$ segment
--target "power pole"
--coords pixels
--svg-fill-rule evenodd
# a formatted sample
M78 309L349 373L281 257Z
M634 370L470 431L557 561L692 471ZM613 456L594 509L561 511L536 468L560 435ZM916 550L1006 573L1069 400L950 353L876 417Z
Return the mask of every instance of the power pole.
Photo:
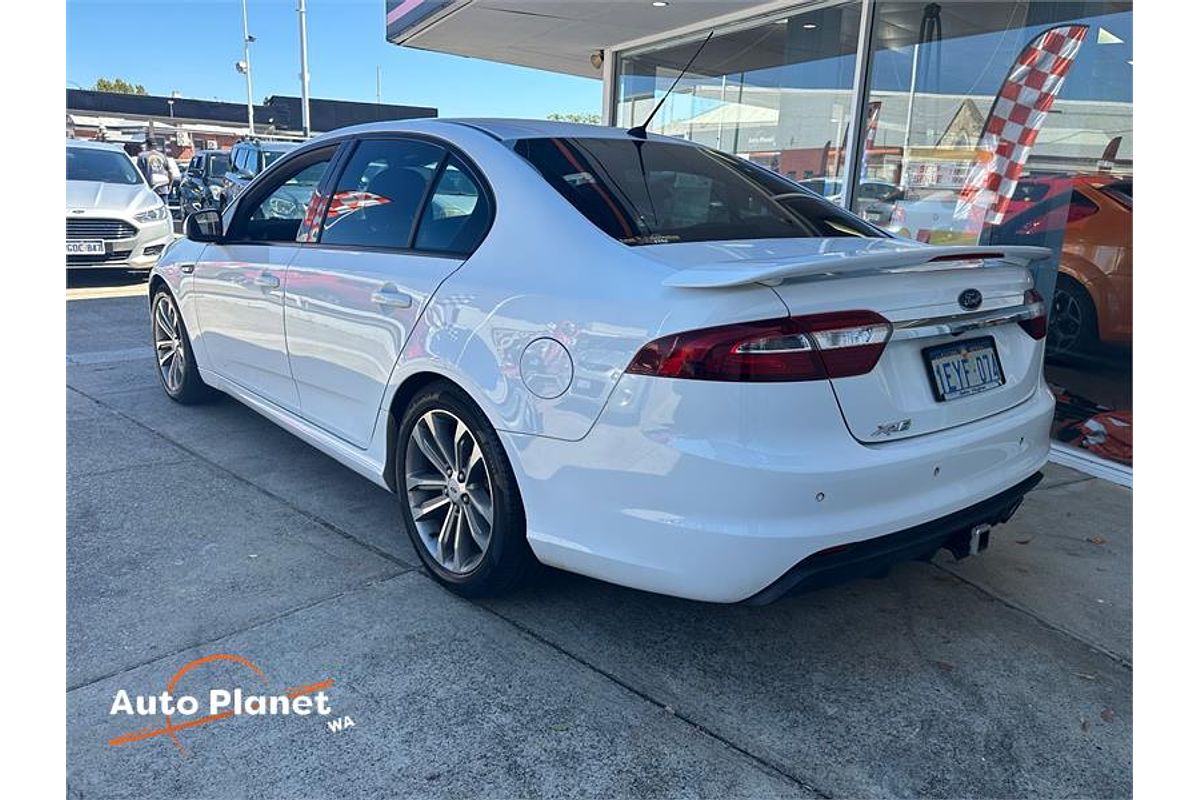
M300 74L301 86L302 118L303 135L307 138L311 135L309 96L309 80L307 46L306 0L298 0L298 9L300 40L300 54L301 70Z
M255 133L253 95L249 45L255 40L248 32L247 0L242 0L244 56L243 62L246 79L249 133L252 137Z
M377 65L376 71L377 85L377 90L376 94L377 98L377 105L381 105L381 66Z

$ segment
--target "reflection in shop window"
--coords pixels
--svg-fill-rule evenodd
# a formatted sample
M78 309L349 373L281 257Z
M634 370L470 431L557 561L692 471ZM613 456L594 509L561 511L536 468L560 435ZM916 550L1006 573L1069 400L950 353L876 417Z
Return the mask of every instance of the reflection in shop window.
M1132 464L1131 366L1132 316L1132 8L1131 2L984 2L961 0L929 3L894 0L876 5L860 164L846 165L861 4L845 3L718 31L666 103L650 129L731 152L790 178L895 234L931 243L1015 243L1050 247L1058 264L1057 278L1048 271L1039 286L1052 302L1046 373L1060 400L1055 436L1110 461ZM617 123L628 127L642 122L693 54L703 36L624 55L618 65Z
M740 156L796 180L834 178L844 172L845 139L853 105L852 92L861 9L857 1L718 32L701 53L650 126L651 131L705 144ZM619 65L618 124L629 127L642 122L691 58L704 35L691 40L623 57ZM831 182L821 192L830 197L841 190Z
M872 70L861 179L852 207L858 214L896 234L935 244L1006 243L1048 246L1057 253L1058 275L1042 292L1053 296L1047 348L1047 376L1060 400L1055 436L1114 462L1132 463L1132 419L1129 345L1132 339L1132 195L1119 190L1132 184L1132 4L1111 2L935 3L889 2L878 5L872 39ZM868 183L894 186L892 197L881 197Z

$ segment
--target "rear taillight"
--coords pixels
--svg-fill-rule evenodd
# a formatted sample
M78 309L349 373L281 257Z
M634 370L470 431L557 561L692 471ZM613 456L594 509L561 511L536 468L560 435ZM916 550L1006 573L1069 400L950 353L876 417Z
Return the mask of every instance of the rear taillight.
M844 377L869 373L878 361L891 334L891 324L879 314L869 311L847 311L728 325L675 334L650 342L639 351L627 368L628 373L697 380L760 382L802 381Z
M1043 339L1047 332L1047 312L1045 303L1039 292L1035 288L1025 291L1024 298L1025 306L1030 306L1034 312L1033 317L1019 321L1019 325L1035 340Z

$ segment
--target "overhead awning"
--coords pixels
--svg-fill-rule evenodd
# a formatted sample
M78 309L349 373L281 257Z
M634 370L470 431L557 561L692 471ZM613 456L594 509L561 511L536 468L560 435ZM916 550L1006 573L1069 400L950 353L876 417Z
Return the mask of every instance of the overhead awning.
M387 0L387 40L395 44L592 78L601 78L601 73L591 62L591 55L598 50L700 24L732 14L753 14L756 7L769 5L741 0L671 0L666 7L656 7L648 0Z

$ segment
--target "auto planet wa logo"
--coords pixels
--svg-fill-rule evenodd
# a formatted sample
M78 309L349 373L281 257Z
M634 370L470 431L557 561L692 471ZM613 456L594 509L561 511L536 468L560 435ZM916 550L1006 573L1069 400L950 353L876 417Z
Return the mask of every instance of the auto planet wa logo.
M184 731L236 717L274 717L285 716L314 717L323 721L329 732L336 733L356 726L349 716L334 717L331 700L327 691L335 684L332 678L284 689L274 693L268 691L269 679L261 668L242 656L231 654L213 654L188 662L172 676L163 692L150 695L134 695L122 688L113 695L109 716L162 717L162 724L142 728L110 739L107 745L115 747L167 736L182 756L188 754L178 734ZM177 692L184 677L200 666L226 661L244 668L250 672L251 688L234 685L210 688L199 694Z

